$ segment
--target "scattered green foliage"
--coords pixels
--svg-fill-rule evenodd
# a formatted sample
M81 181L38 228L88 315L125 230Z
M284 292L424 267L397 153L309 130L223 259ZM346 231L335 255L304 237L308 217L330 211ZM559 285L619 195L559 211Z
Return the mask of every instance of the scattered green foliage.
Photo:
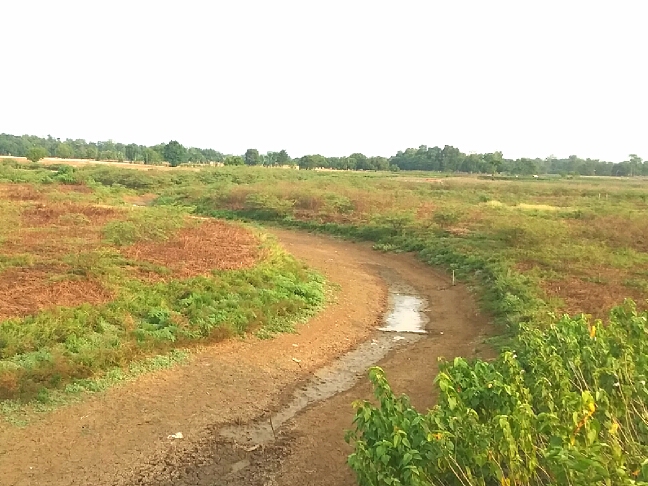
M378 402L377 406L368 401L356 402L355 430L346 434L356 451L348 458L361 486L394 485L542 485L557 484L588 485L598 484L631 485L648 484L648 397L647 380L648 313L638 313L632 301L614 310L608 323L593 322L584 316L573 318L565 317L542 329L524 325L511 344L511 348L492 362L459 358L443 363L436 382L439 392L438 404L424 415L412 408L406 396L394 396L381 369L372 368L370 375Z
M206 342L260 330L265 338L275 332L292 330L292 323L311 314L323 304L324 296L323 280L318 275L308 271L291 257L275 247L268 250L269 256L251 269L214 272L212 277L200 277L156 283L149 283L127 278L114 264L108 268L119 276L119 292L115 299L106 304L93 306L86 304L73 308L58 308L22 318L8 319L0 323L0 397L31 399L44 389L59 388L80 379L91 378L99 372L126 365L135 359L200 342ZM77 264L75 268L84 268L97 273L102 266Z

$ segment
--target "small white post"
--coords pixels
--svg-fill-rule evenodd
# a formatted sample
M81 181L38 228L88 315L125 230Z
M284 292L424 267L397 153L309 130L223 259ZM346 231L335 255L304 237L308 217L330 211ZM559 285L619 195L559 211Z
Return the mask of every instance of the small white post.
M455 271L453 268L452 275L452 284L454 287L455 283Z

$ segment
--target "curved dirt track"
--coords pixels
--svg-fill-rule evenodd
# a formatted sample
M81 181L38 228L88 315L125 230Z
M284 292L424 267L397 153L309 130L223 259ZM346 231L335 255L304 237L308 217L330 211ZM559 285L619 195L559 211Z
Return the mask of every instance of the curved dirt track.
M414 405L422 409L434 403L432 384L439 356L475 355L491 328L485 319L479 316L472 298L463 286L450 286L446 277L408 255L381 254L366 246L298 232L271 230L289 251L323 273L340 287L329 306L313 320L298 327L298 333L261 341L252 338L221 343L202 350L186 365L145 376L133 382L40 418L21 430L0 422L0 482L1 486L62 485L354 485L354 477L344 463L350 450L343 440L344 430L351 427L353 400L372 395L366 379L360 380L353 388L312 406L277 432L277 441L264 447L242 447L221 437L218 432L227 424L240 424L265 417L285 404L294 390L303 385L313 372L372 336L387 306L387 281L394 277L415 289L428 302L429 336L392 352L380 362L396 392L408 392ZM170 440L167 435L182 431L184 439Z

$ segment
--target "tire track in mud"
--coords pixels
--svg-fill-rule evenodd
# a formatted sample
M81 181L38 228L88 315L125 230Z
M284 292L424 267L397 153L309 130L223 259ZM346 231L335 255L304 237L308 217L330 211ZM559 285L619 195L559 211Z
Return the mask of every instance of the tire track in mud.
M487 348L479 343L493 330L480 314L465 286L451 286L447 278L409 255L378 254L367 245L350 243L306 233L269 229L290 252L341 286L335 300L321 314L299 327L297 335L282 335L268 341L249 339L220 343L199 352L190 364L139 378L134 382L43 417L22 430L0 424L0 476L3 486L93 484L121 485L354 485L354 477L344 462L350 450L343 440L344 430L351 426L353 400L372 396L364 370L378 359L396 392L406 392L419 409L431 406L434 400L432 381L437 371L437 357L468 356ZM394 334L378 332L387 304L388 286L397 294L406 288L426 302L425 315L427 334L394 342ZM357 360L335 359L360 349ZM166 436L181 430L185 439L171 440Z

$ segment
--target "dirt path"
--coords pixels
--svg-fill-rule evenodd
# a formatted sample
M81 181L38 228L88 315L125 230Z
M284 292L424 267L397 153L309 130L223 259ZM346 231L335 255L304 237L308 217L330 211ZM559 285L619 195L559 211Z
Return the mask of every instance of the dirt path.
M437 356L471 355L491 327L478 316L469 294L462 286L450 287L446 278L407 255L379 254L369 247L301 233L272 230L290 252L326 274L329 280L341 286L334 303L309 323L299 326L299 334L283 335L268 341L249 339L222 343L203 350L187 365L143 377L137 381L45 416L22 430L0 423L0 482L1 486L94 484L111 485L254 485L353 484L353 477L344 463L348 450L342 438L352 419L351 401L371 395L365 379L347 391L307 409L278 432L278 440L263 447L240 447L218 433L226 424L240 424L265 417L280 409L317 369L370 338L386 307L387 285L393 278L406 282L428 301L429 336L389 355L381 363L396 391L407 391L416 406L425 407L432 403L432 380L436 372ZM185 439L169 440L167 435L182 431Z

